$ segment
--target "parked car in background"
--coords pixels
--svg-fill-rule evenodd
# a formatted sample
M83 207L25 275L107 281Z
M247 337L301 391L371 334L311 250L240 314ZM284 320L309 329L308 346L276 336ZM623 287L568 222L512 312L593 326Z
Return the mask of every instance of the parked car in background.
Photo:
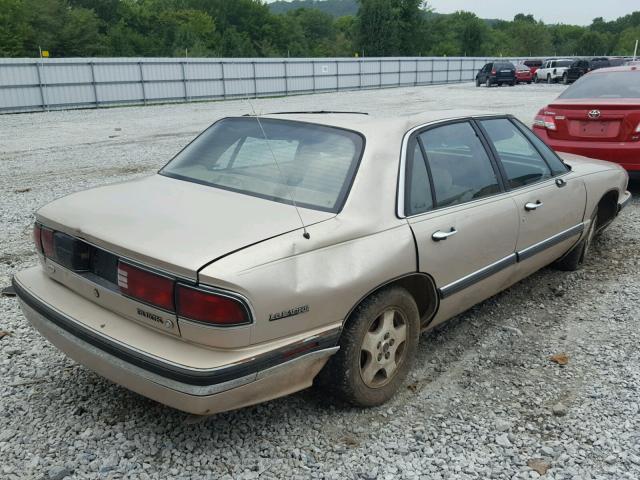
M601 68L606 68L610 66L609 59L605 57L597 57L590 59L576 59L562 76L562 83L566 84L575 82L579 78L591 71Z
M629 199L626 173L616 164L572 156L565 163L521 122L511 116L448 110L394 118L345 113L306 113L224 118L213 124L156 174L68 195L38 210L33 234L40 265L18 272L12 280L26 318L47 338L72 358L118 384L170 406L196 414L211 414L269 400L309 387L314 380L356 406L373 406L385 402L401 387L416 356L419 335L551 263L566 271L580 267L594 235L609 224Z
M555 101L541 109L535 119L533 131L543 140L556 151L572 153L619 163L626 169L631 177L640 178L640 67L631 66L598 69L585 75L564 91Z
M535 75L536 71L542 66L543 62L542 60L526 60L522 63L528 67L529 67L532 74L533 75Z
M486 85L488 87L495 85L499 86L505 84L512 86L516 85L516 68L512 63L503 61L496 61L485 64L476 75L476 86Z
M562 79L564 74L572 64L574 60L568 59L554 59L552 60L546 60L542 66L538 69L534 75L534 81L537 83L544 81L548 83L553 83Z
M533 75L530 68L524 64L517 64L516 67L516 83L524 83L531 84L533 80Z

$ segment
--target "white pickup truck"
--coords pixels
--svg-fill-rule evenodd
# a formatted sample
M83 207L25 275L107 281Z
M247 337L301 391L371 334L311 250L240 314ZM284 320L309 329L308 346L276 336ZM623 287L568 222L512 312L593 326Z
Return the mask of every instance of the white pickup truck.
M544 81L548 83L553 83L561 80L573 62L571 59L553 59L549 60L546 60L540 68L535 72L534 81L537 83Z

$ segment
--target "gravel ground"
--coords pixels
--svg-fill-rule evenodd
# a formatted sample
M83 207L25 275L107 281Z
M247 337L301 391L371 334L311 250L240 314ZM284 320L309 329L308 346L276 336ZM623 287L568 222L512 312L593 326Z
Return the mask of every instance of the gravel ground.
M101 378L63 356L25 323L14 298L0 297L0 330L10 332L0 342L0 479L121 478L423 478L427 479L532 478L561 479L640 479L640 332L638 328L640 297L640 202L637 198L596 242L587 263L579 272L566 273L545 269L462 315L421 340L417 363L404 389L386 406L365 410L331 405L314 389L254 407L206 418L189 416L136 395ZM199 131L218 117L250 111L245 101L0 116L0 219L0 285L8 285L12 274L36 262L29 235L35 209L57 197L84 188L151 173ZM339 109L369 110L374 104L378 115L433 109L465 107L512 112L529 124L538 108L554 98L564 87L542 85L482 89L466 84L254 100L256 110ZM566 354L566 366L551 362L551 355Z

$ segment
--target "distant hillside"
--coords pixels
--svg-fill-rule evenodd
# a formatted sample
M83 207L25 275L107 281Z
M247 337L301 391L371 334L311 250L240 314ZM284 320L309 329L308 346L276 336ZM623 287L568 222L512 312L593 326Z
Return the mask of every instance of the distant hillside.
M358 10L358 4L356 0L298 0L288 1L280 0L269 4L270 9L273 13L280 14L285 13L288 11L300 8L312 8L320 10L335 17L339 17L349 15L355 15Z

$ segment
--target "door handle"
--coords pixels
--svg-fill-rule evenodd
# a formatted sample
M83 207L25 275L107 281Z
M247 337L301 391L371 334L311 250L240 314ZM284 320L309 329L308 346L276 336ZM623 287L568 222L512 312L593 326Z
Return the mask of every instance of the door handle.
M437 231L432 234L432 238L434 241L438 241L445 240L449 237L454 235L458 233L455 227L451 227L450 231L448 232Z
M567 183L564 179L560 178L557 178L555 182L558 187L564 187Z
M533 202L529 202L525 204L525 210L530 211L536 210L544 205L543 202L542 202L538 200L534 204Z

